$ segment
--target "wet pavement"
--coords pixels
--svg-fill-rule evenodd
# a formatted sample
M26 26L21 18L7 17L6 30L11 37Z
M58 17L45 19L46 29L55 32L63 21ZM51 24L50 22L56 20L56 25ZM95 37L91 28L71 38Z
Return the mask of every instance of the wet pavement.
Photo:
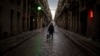
M34 36L33 36L29 39L22 43L18 46L14 48L11 50L8 51L10 52L6 52L5 54L2 55L5 56L88 56L86 55L81 51L79 47L75 46L77 45L75 44L70 40L69 39L68 37L67 39L65 35L64 37L64 34L60 32L58 28L56 26L55 28L55 32L53 37L53 41L50 37L50 39L46 39L47 29L44 30L38 34Z

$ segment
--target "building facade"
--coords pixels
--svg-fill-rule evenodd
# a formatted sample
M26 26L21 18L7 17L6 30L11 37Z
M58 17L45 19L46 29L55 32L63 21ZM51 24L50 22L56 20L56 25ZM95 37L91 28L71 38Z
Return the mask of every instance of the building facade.
M0 32L2 33L0 34L3 39L4 37L8 37L8 36L15 35L19 33L27 30L27 27L26 27L27 25L26 25L28 23L24 24L26 22L26 17L27 17L27 15L26 16L25 19L23 20L23 16L26 11L24 12L24 10L26 10L26 8L24 9L23 8L25 6L26 7L26 5L24 5L23 0L2 0L2 1L0 1L0 7L1 9L0 9L0 15L1 17L0 17L0 20L1 22L0 22L0 29L2 30ZM23 28L25 28L24 30ZM25 25L25 26L22 26ZM27 13L26 13L27 14ZM24 22L24 23L23 22Z
M58 26L59 25L61 27L62 27L68 30L79 34L88 38L92 38L90 39L98 41L100 40L100 32L99 34L100 30L100 26L99 22L100 22L99 18L100 14L99 10L100 6L98 5L100 5L100 1L98 0L93 1L95 0L65 0L67 1L63 0L59 0L58 5L58 7L56 11L55 20Z
M47 26L48 23L49 23L50 20L51 20L51 12L50 12L50 8L49 8L48 1L47 0L36 0L35 2L34 1L32 2L32 7L33 7L32 13L33 15L31 15L32 17L31 17L31 20L33 20L34 22L33 24L35 24L36 26L34 26L35 28L41 28ZM40 6L42 8L41 10L37 10L37 7ZM33 3L34 2L34 3ZM35 7L35 8L34 8ZM32 27L31 28L32 28Z
M50 10L48 6L47 0L42 0L42 3L41 0L1 0L0 3L0 39L2 39L15 35L20 34L20 33L36 29L41 28L45 21L45 26L48 22L47 21L49 18L50 20L51 14ZM44 12L39 12L39 16L38 15L35 11L35 4L40 4L44 6L42 7L46 9L45 10L41 10ZM37 19L38 17L43 18L42 20L41 18L41 21L42 22L38 22L40 19ZM47 13L44 13L45 12Z

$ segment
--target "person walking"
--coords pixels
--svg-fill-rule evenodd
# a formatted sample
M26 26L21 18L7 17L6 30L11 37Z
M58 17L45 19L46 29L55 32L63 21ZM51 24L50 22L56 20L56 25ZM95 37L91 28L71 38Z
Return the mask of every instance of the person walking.
M48 28L49 35L52 36L52 40L53 39L54 27L52 23L51 23L49 27Z

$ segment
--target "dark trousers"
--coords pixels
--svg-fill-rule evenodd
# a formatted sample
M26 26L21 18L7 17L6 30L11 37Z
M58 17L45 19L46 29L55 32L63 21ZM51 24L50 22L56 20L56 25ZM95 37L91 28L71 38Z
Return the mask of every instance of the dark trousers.
M53 40L53 33L50 33L50 37L51 35Z

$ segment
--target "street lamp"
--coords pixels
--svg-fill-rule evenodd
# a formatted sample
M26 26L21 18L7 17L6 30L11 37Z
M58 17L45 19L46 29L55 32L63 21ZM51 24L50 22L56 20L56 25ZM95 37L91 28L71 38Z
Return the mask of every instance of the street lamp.
M36 9L37 9L37 19L38 27L36 28L40 28L41 24L40 11L41 13L42 8L39 4Z
M41 6L38 6L37 9L40 10L42 9Z

